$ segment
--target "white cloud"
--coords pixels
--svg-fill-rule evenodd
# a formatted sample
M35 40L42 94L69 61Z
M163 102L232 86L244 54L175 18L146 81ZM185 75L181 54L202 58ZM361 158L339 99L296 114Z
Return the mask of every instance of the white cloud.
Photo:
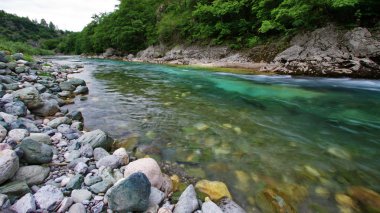
M0 10L3 10L9 13L15 14L19 16L28 17L31 19L41 20L43 18L48 22L52 21L56 25L62 30L81 31L91 20L92 15L104 12L111 12L119 2L118 0L0 0Z

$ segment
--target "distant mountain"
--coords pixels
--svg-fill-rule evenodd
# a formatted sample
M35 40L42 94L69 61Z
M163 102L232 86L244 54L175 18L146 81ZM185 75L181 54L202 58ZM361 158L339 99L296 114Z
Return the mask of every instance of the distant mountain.
M24 42L29 44L33 46L38 46L43 40L52 39L60 37L66 33L62 30L58 30L54 24L50 22L49 25L43 18L39 23L35 20L30 20L29 18L16 16L17 15L10 14L0 9L0 39L17 42Z

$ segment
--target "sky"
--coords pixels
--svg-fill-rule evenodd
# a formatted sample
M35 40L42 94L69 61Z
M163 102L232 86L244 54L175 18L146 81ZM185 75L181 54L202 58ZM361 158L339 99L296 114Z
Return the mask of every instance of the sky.
M118 0L0 0L0 9L13 14L24 17L28 17L32 20L36 18L39 22L43 17L48 23L51 21L62 30L77 31L81 31L87 24L91 22L91 18L94 14L98 14L102 12L111 12L119 2Z

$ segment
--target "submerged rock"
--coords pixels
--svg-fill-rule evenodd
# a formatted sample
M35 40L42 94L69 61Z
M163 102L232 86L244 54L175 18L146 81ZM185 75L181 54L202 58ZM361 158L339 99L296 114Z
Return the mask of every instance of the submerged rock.
M227 187L223 182L215 181L202 180L198 182L197 183L195 187L198 191L199 191L206 194L214 201L218 201L223 198L229 198L231 199L232 197Z
M354 200L358 202L364 211L369 212L376 212L376 213L380 212L380 194L370 189L363 187L352 187L348 189L348 193Z
M5 150L0 151L0 184L4 183L6 181L11 178L12 178L19 168L19 160L17 154L12 150L7 149Z
M149 203L149 198L151 185L147 177L142 172L138 172L131 175L127 178L121 180L110 189L107 192L108 204L110 209L114 211L123 212L136 211L143 212L148 209Z

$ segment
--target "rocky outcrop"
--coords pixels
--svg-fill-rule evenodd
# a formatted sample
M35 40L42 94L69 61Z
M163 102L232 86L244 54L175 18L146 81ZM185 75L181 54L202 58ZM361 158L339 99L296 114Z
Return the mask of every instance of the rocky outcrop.
M281 74L304 75L334 77L347 76L361 78L380 78L380 41L375 38L368 29L359 27L348 31L341 30L332 25L294 37L290 43L291 45L289 48L277 55L271 64L262 70L273 71Z

